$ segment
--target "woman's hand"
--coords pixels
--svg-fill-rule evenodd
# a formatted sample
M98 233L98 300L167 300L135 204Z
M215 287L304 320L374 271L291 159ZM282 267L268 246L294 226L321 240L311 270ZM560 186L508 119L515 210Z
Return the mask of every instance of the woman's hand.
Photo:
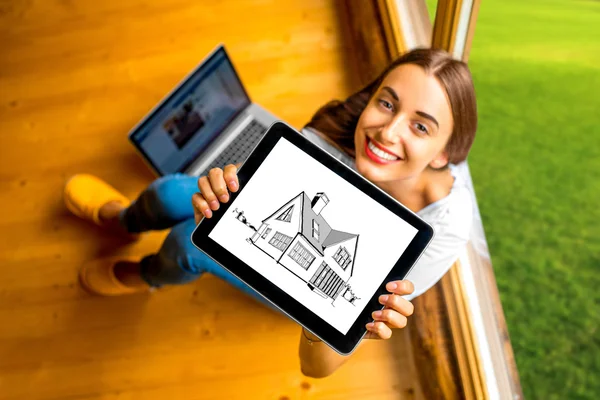
M212 218L212 211L218 210L220 206L220 202L225 203L229 201L229 191L236 192L239 188L239 183L237 175L238 166L231 164L224 167L224 169L214 168L209 171L208 176L203 176L198 179L198 186L201 192L193 194L192 201L194 209L194 214L197 225L204 217Z
M379 296L379 302L386 307L382 310L376 311L372 313L374 321L366 325L368 331L365 338L370 339L389 339L392 335L392 328L404 328L407 324L407 317L413 314L414 308L411 302L399 296L411 294L414 290L414 286L411 281L403 280L388 282L385 288L391 293Z

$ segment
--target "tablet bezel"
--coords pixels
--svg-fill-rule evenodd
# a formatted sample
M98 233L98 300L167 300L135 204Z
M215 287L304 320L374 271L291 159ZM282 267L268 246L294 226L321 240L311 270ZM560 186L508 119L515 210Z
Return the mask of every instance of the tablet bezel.
M389 281L403 279L408 273L432 240L434 233L433 228L414 213L356 172L310 141L293 128L282 122L274 122L238 171L239 188L237 192L230 193L230 200L219 207L210 219L204 218L192 233L191 239L193 244L220 265L252 288L265 299L322 340L341 355L351 354L367 332L365 325L372 321L371 313L384 307L377 301L380 295L388 293L384 286ZM350 184L384 206L390 211L417 229L417 233L373 295L345 335L324 320L209 237L209 235L264 160L281 138L284 138Z

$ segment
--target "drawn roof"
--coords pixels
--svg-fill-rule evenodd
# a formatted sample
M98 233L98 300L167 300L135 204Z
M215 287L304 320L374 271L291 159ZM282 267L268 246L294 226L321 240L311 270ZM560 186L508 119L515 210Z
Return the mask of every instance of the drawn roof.
M325 249L329 247L343 242L358 236L359 235L344 232L332 229L332 230L323 242L322 244Z
M311 205L311 200L303 191L300 195L302 196L302 234L313 246L319 253L322 257L324 249L351 239L357 237L358 235L344 232L333 229L322 216L315 213ZM316 221L319 226L319 240L313 237L312 232L312 220Z
M311 205L311 200L305 192L301 192L291 200L287 202L279 208L270 216L262 221L264 222L273 217L283 209L285 205L291 204L300 197L300 206L302 215L300 221L300 232L304 237L321 256L324 256L323 251L327 248L341 243L357 237L358 235L344 232L333 229L322 216L315 213ZM313 237L312 232L313 219L319 226L319 240ZM354 256L352 263L354 265ZM294 214L297 211L293 210Z

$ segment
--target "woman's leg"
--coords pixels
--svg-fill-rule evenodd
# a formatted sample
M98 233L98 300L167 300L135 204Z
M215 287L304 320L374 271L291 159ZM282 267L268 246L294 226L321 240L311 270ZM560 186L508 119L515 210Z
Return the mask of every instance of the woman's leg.
M242 291L256 298L263 303L271 305L247 285L216 263L204 253L196 248L191 242L190 237L196 226L193 217L174 226L157 254L145 257L140 263L141 271L141 276L150 286L157 287L169 284L184 284L196 279L204 272L209 272L226 281Z
M247 285L216 263L203 252L197 249L191 242L190 237L196 226L194 219L190 218L175 225L167 236L158 253L144 257L141 261L123 260L96 260L84 266L80 272L80 278L85 288L94 293L105 295L112 295L125 294L146 291L151 287L160 287L166 285L175 285L188 283L198 278L201 274L206 272L211 273L258 300L272 309L278 310Z
M100 218L108 223L118 223L130 233L138 233L151 230L160 230L169 228L193 216L193 209L191 201L193 193L198 192L197 177L192 177L182 174L173 174L157 179L148 186L129 207L124 208L117 203L108 203L100 209Z
M66 207L77 216L109 229L113 229L120 233L126 232L131 234L151 230L157 230L169 228L177 223L193 216L193 208L191 201L193 194L198 192L197 178L181 174L169 175L158 179L151 183L138 197L133 203L117 190L97 177L87 174L77 174L69 179L65 186L63 195Z

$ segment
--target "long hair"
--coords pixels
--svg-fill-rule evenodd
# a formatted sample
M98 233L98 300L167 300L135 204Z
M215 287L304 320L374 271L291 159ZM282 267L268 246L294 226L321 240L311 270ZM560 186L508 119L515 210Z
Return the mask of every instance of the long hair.
M477 110L473 82L469 69L465 63L454 59L445 51L436 49L415 49L401 56L394 61L372 82L365 87L349 97L345 101L335 100L330 102L320 108L305 127L314 129L325 139L352 157L355 158L354 138L356 127L360 116L388 73L402 64L413 64L421 67L436 78L447 93L450 103L454 124L452 132L446 147L450 163L456 164L465 160L474 140L477 126Z

